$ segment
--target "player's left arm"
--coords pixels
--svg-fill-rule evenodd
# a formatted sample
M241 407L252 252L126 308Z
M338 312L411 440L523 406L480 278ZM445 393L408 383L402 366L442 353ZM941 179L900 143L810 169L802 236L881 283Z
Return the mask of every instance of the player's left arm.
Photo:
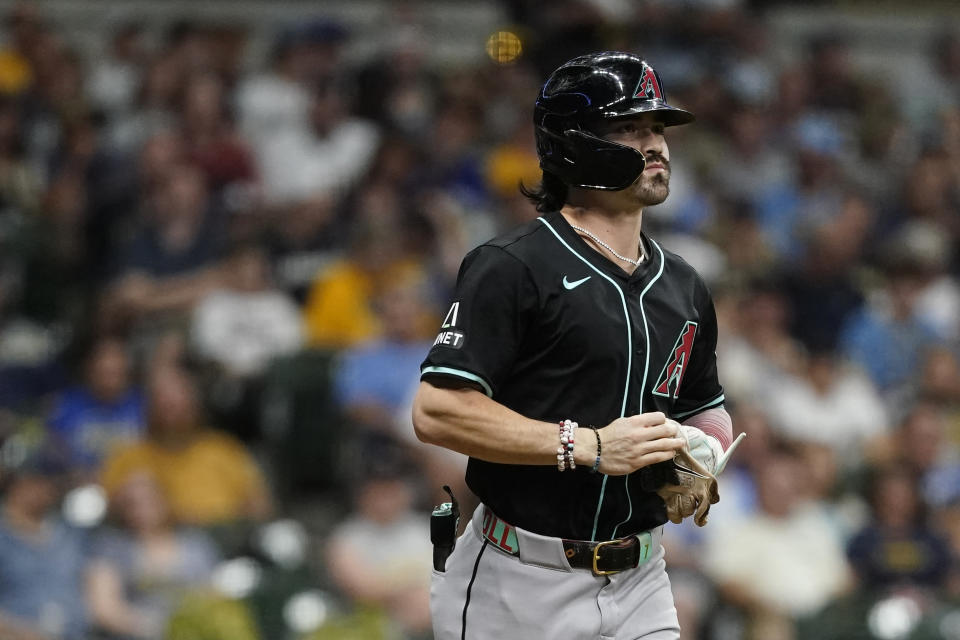
M710 471L716 474L721 470L720 465L724 452L728 450L732 442L732 421L731 417L724 407L720 406L706 410L684 420L680 427L680 431L686 437L690 453Z
M697 334L695 338L689 362L690 371L686 372L679 391L672 418L681 423L681 430L687 439L690 452L712 472L717 472L721 457L733 442L732 420L724 405L724 393L718 377L716 357L718 330L716 315L711 295L702 281L698 281L697 293L700 315Z

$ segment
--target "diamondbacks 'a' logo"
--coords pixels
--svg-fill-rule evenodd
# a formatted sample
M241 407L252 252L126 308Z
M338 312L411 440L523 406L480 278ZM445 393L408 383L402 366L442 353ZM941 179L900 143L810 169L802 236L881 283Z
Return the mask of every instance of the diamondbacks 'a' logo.
M657 99L664 99L660 88L658 79L653 69L649 66L645 64L643 68L643 73L639 81L636 89L634 93L634 98Z
M653 394L670 398L676 401L681 383L690 361L695 336L697 331L698 323L691 321L687 321L670 354L670 358L664 368L653 390Z

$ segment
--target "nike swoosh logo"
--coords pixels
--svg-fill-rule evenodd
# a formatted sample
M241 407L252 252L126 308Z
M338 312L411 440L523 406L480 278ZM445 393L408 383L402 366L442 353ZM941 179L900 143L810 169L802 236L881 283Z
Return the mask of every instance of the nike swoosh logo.
M567 290L571 290L575 288L584 283L592 277L588 276L576 281L570 282L566 276L564 276L563 281L563 285Z

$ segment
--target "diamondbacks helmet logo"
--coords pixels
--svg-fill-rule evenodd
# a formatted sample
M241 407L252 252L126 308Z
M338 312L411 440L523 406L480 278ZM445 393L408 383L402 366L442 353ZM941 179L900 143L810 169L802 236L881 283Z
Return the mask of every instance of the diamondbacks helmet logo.
M650 66L644 63L643 68L643 72L634 93L634 98L645 99L663 99L662 93L656 73Z
M596 134L597 127L606 120L640 116L648 112L665 126L684 125L694 120L692 113L667 104L665 91L659 77L653 67L637 55L625 52L606 51L576 57L557 68L542 87L534 108L534 123L538 157L542 171L551 173L568 185L586 189L617 190L628 188L642 173L645 167L643 154L631 147L608 140Z
M671 352L671 356L660 375L652 393L656 395L676 400L678 396L683 377L690 360L698 323L687 320Z

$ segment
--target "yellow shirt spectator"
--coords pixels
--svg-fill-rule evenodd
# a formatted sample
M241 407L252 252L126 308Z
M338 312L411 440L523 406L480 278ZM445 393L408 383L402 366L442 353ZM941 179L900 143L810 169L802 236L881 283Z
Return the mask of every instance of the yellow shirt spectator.
M196 525L209 525L258 516L268 501L265 482L253 459L238 441L226 434L208 431L197 434L194 440L181 448L172 449L148 439L119 449L106 460L102 475L102 483L109 495L120 486L131 473L147 470L156 478L168 498L172 515L178 522Z
M423 269L413 260L401 260L381 269L362 269L356 262L346 260L332 265L321 274L311 288L304 311L304 315L309 344L315 347L346 348L367 341L382 334L382 327L374 306L374 300L385 291L400 284L424 280ZM436 327L436 318L433 309L423 309L416 323L424 328L426 336Z

